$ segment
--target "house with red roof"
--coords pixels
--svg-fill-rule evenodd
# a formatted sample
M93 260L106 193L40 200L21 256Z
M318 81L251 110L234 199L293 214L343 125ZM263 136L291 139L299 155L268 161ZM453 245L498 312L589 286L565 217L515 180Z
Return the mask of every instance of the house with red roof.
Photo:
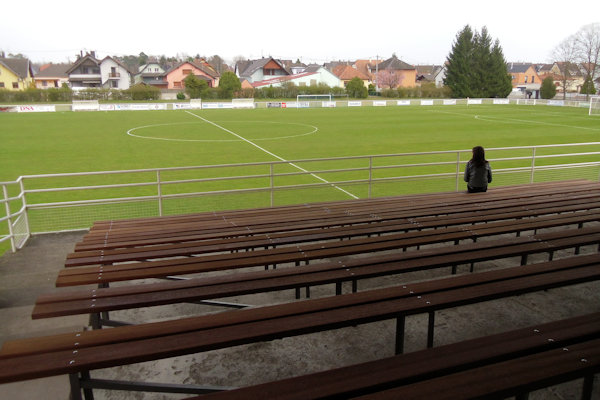
M35 87L39 89L60 88L64 84L68 84L69 81L67 71L71 66L71 64L64 63L58 64L46 64L40 67L40 71L34 75Z
M209 87L217 87L220 76L213 68L209 68L202 64L197 64L194 62L186 61L178 64L165 73L165 80L167 83L167 89L184 89L185 85L184 80L188 75L193 74L197 76L198 78L206 81Z
M343 83L344 87L353 79L357 77L363 81L365 87L369 87L368 86L370 82L370 78L368 75L349 65L338 65L332 70L333 74L337 76Z

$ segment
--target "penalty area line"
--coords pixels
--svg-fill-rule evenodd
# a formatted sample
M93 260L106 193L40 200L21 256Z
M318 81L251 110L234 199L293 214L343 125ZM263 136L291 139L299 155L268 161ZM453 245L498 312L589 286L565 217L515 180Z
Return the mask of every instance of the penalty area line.
M281 161L286 163L303 172L309 173L310 175L319 180L330 185L340 191L355 199L360 199L357 196L336 185L331 183L325 179L283 158L271 152L255 143L232 131L216 123L206 119L198 115L186 110L186 114L187 113L208 123L226 132L251 145L263 152Z

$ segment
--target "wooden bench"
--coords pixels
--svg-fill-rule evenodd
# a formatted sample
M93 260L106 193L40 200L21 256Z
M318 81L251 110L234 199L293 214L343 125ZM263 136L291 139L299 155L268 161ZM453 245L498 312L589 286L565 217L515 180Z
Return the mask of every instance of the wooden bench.
M285 247L232 254L223 254L132 263L73 268L61 270L56 282L57 286L89 284L172 276L230 269L236 269L285 263L299 263L311 260L396 249L412 246L471 238L475 236L470 227L460 232L454 232L445 236L437 230L427 231L425 238L412 238L406 234L385 236L302 246ZM538 242L551 238L557 239L564 235L581 237L581 245L594 243L594 234L598 232L599 227L589 227L569 232L558 232L555 237L551 234L537 235L522 239ZM529 252L541 252L544 248L540 248ZM590 234L589 239L584 236Z
M294 230L300 230L380 222L393 219L433 216L440 215L443 209L452 212L471 212L481 209L485 210L491 207L499 208L506 207L510 204L514 206L522 206L525 199L529 204L534 204L532 196L528 198L520 197L515 199L506 195L502 200L507 203L501 204L499 198L490 196L480 196L481 200L477 201L462 193L462 199L452 202L440 202L428 203L423 200L410 208L397 199L388 199L387 211L373 207L359 213L353 210L346 210L340 215L332 216L330 212L308 220L305 215L294 217L298 220L294 223L284 216L276 215L268 217L274 223L267 223L264 216L250 224L239 221L233 226L228 222L220 229L201 219L205 214L189 216L184 219L178 218L179 223L173 224L174 217L165 217L154 219L143 225L134 229L119 229L111 227L94 234L90 233L82 242L76 246L76 251L99 249L105 249L164 243L177 243L185 241L236 236L249 236L264 233L288 232ZM572 197L578 194L597 197L598 192L591 188L579 191L575 190L569 193L553 194L549 192L537 195L536 202L549 202L562 197Z
M529 391L560 383L565 380L581 377L586 377L582 399L591 399L592 377L600 365L600 313L596 313L451 344L374 361L243 388L191 398L186 400L231 400L235 399L254 400L270 399L289 400L337 399L342 398L438 399L445 398L454 400L464 398L484 397L488 399L501 393L501 398L518 395L521 399Z
M520 267L511 268L331 297L202 316L177 320L27 339L5 342L0 352L0 383L64 374L77 374L85 379L90 370L164 358L250 343L345 327L387 319L397 319L396 352L403 352L404 316L425 313L429 313L428 348L434 345L434 313L439 310L553 288L593 281L600 279L600 265L585 256L579 256Z
M521 264L526 264L526 255L541 252L548 253L565 248L600 242L600 227L580 230L568 230L533 236L455 245L416 252L399 253L392 255L361 257L353 260L315 264L298 268L287 268L271 271L260 271L207 278L196 278L183 281L133 285L110 288L89 289L42 295L37 300L32 315L34 319L84 313L92 315L94 328L117 323L100 317L99 313L124 309L222 298L232 296L335 283L336 294L341 294L343 282L353 282L353 292L358 290L358 281L362 279L429 269L448 267L464 264L517 256L521 258ZM495 227L491 224L481 226L481 235L474 231L475 238L488 234L522 229L525 225ZM554 227L557 219L548 219L547 223ZM537 220L536 228L547 226ZM600 259L599 253L592 256Z
M130 247L108 250L77 251L68 255L65 267L100 264L104 264L181 256L188 256L228 251L252 250L258 248L264 248L336 240L346 238L350 239L361 236L368 236L452 226L468 225L496 221L521 219L560 213L600 209L600 196L593 196L552 203L545 202L528 206L511 207L500 210L451 212L451 214L446 211L444 216L403 218L375 223L362 223L344 227L316 228L300 231L268 233L229 238L216 238L159 245ZM446 210L438 209L438 213Z

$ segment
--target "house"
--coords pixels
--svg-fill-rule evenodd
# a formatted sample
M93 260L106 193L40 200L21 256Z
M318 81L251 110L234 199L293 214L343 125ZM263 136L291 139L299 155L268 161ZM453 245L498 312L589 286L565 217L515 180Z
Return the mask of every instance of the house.
M512 80L513 92L517 92L528 98L539 98L541 85L541 80L534 65L530 63L507 63L508 73L511 77Z
M570 92L579 93L585 81L585 75L581 68L574 63L559 62L555 62L552 71L558 75L559 80L554 83L558 83L557 88L557 92Z
M165 78L167 85L167 89L183 89L185 86L184 80L188 75L193 74L199 78L206 81L209 87L218 87L219 75L214 69L209 69L203 65L199 65L194 62L186 61L178 64L165 73Z
M384 61L379 59L375 60L369 59L370 60L362 59L358 59L351 65L355 68L362 73L369 77L370 82L374 84L377 70L378 70L378 64Z
M335 75L323 66L313 65L306 68L305 72L294 75L284 75L251 83L254 88L260 88L272 86L277 87L287 82L291 82L298 86L311 86L313 85L324 84L330 87L343 87L342 81Z
M67 71L71 66L71 64L61 63L63 64L54 64L46 64L40 67L40 71L35 75L34 79L36 88L40 89L59 88L64 84L68 85L69 81Z
M303 63L298 59L297 61L293 63L289 66L288 70L290 70L292 75L297 74L299 74L305 72L307 65Z
M31 63L28 59L22 58L4 58L3 56L0 60L0 89L17 90L22 90L35 86L34 79L33 68Z
M417 71L415 67L401 60L394 54L392 57L383 61L377 65L376 84L378 88L415 87L416 85Z
M168 83L165 76L166 72L160 64L155 60L149 60L149 62L139 67L138 72L134 77L134 84L142 83L162 89L167 89Z
M100 60L96 59L94 50L91 52L86 54L85 56L81 55L77 60L67 71L70 87L74 90L80 90L88 88L102 88L102 77L100 65Z
M444 81L444 80L446 76L446 69L447 71L446 65L443 65L434 76L434 80L436 87L440 88L445 86Z
M353 79L357 77L363 81L364 86L368 88L370 81L370 77L366 74L349 65L337 65L333 70L333 74L337 76L342 82L344 87Z
M131 73L127 67L119 61L111 57L107 56L100 63L100 70L102 85L103 88L126 90L130 87L132 79L131 78Z
M425 82L429 82L433 83L436 82L435 78L439 72L443 67L439 65L417 65L415 67L417 71L417 76L416 80L421 83Z
M282 62L271 57L254 60L238 61L235 66L235 73L241 81L244 79L253 84L253 83L273 78L292 75L291 74Z

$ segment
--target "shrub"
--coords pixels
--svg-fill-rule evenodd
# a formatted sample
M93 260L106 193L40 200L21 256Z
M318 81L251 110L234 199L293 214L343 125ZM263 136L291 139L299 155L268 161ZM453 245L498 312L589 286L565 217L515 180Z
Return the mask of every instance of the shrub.
M185 97L185 93L182 92L178 92L176 96L177 99L180 100L185 100L186 96Z

